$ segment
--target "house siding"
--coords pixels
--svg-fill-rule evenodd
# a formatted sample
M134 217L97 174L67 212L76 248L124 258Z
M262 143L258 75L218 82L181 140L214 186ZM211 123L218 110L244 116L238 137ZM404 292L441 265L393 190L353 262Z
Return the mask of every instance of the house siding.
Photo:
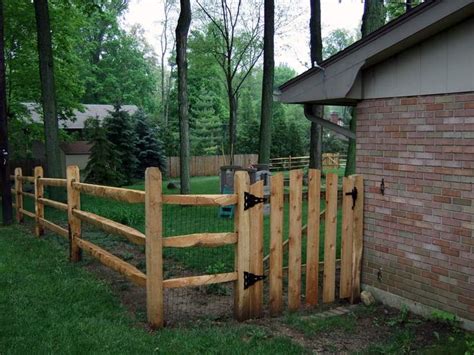
M474 320L474 126L474 91L470 93L363 100L357 105L357 173L362 174L365 180L364 248L362 282L366 284L432 307L439 308L470 320ZM385 194L380 193L380 185L383 178L385 185Z
M363 91L363 99L371 99L385 97L400 97L420 95L430 95L457 92L465 92L474 90L474 17L470 18L411 47L394 55L383 62L370 66L362 71Z

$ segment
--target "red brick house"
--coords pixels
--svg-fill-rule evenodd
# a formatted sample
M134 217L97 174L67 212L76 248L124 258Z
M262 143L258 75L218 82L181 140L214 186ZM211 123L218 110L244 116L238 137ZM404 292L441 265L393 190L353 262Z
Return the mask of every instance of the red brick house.
M395 306L406 305L416 312L430 314L435 308L456 314L467 328L474 329L474 63L474 0L445 0L426 2L325 61L281 86L277 95L281 102L304 104L308 118L321 122L313 113L313 104L356 106L357 117L357 172L365 177L364 246L362 281L365 288L371 290L378 299ZM327 120L323 125L336 130ZM381 193L382 180L386 189Z

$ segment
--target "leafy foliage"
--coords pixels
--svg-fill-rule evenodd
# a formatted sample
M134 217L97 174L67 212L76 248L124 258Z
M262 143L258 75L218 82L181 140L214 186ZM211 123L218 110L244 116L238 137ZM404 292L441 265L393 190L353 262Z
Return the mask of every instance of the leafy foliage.
M342 29L336 29L330 32L327 36L323 38L323 60L328 58L349 46L360 38L360 33L353 33L350 31L340 28Z
M119 17L127 9L128 1L122 0L67 0L50 0L48 3L50 12L53 47L56 95L59 118L71 117L74 109L81 109L81 103L109 103L119 101L137 105L152 113L157 112L157 77L158 73L154 55L144 39L140 28L135 27L129 33L119 28ZM8 105L10 124L9 133L14 135L19 133L18 126L24 125L22 102L40 102L40 85L34 8L31 0L4 0L6 57ZM25 141L13 140L11 144L12 156L26 158L32 145L25 146Z
M406 12L406 6L405 1L393 0L386 0L385 6L388 19L388 21L390 21L402 15ZM423 1L421 0L407 0L411 2L413 8L414 7L418 5Z

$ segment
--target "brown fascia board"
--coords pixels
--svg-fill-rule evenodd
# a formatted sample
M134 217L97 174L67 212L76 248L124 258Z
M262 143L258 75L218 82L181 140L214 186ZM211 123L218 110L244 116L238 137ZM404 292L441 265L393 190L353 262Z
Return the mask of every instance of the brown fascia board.
M474 10L474 0L462 1L465 5L459 10L448 15L449 19L445 18L444 20L433 23L431 25L407 38L402 39L399 43L383 50L367 59L365 67L375 64L417 43L427 37L447 28L460 19L468 17ZM461 2L461 0L431 0L425 2L411 10L407 13L381 27L381 28L322 62L320 64L321 67L326 68L331 65L350 55L370 43L389 33L396 28L405 25L409 25L407 22L416 20L415 18L443 2L452 1ZM308 70L285 83L278 88L279 92L283 92L290 87L307 78L318 73L322 70L316 67ZM341 103L346 101L343 97Z

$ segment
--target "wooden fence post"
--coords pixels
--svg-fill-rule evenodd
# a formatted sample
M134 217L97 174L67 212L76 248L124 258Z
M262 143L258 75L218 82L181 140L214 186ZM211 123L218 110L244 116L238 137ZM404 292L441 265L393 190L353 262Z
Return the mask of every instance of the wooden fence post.
M22 173L22 169L20 168L15 168L15 194L16 200L15 198L16 210L16 218L18 223L22 223L24 218L23 215L22 211L23 207L23 182L21 181Z
M263 275L263 204L260 203L253 207L250 216L250 272L256 275ZM257 317L261 317L263 314L263 282L256 282L250 289L250 315L252 318ZM264 191L263 181L261 180L250 186L250 193L255 196L259 197L263 197Z
M43 203L38 200L44 197L44 188L43 184L38 180L43 177L43 169L40 165L34 168L34 187L35 201L34 199L35 205L35 234L38 238L44 234L44 229L39 218L44 219L44 207Z
M76 182L76 183L80 182L80 171L78 166L67 166L67 196L68 214L69 232L70 254L70 259L73 263L81 260L81 250L77 244L76 239L81 237L81 220L72 213L73 209L80 209L80 192L73 187L73 183Z
M162 234L162 176L160 170L154 167L146 168L145 177L145 192L146 236L146 282L147 304L147 317L148 321L153 328L162 328L164 324L163 289L163 254L162 249L163 245Z
M341 251L340 285L339 299L350 297L351 293L352 264L353 242L353 200L351 196L344 195L353 191L354 185L354 181L352 177L343 177L343 190L342 216Z
M357 190L357 197L353 212L353 236L352 281L352 287L350 300L351 304L360 301L360 286L362 262L363 244L363 221L364 199L364 190L363 177L360 175L353 175L354 181L354 185Z
M235 258L235 269L237 273L237 279L234 285L234 315L237 320L242 321L249 318L249 290L244 288L244 272L249 272L250 262L250 210L244 210L244 193L249 191L249 177L247 173L242 171L235 172L234 183L234 190L238 197L238 202L235 208L235 218L234 216L235 231L238 237L238 241L236 245Z
M338 180L338 175L330 172L326 177L326 207L325 230L324 256L323 303L333 302L335 299L335 287L336 265L336 245L337 223L337 202Z
M319 268L319 242L320 220L320 196L321 174L320 170L310 169L308 173L308 205L307 228L307 246L306 269L306 304L314 306L318 304L318 290Z
M269 299L271 315L277 315L281 313L283 308L283 300L282 296L283 288L283 227L284 195L284 177L282 173L279 173L271 177L271 206L270 227L271 231L270 242L270 260L269 283L270 295Z
M303 171L299 169L290 171L290 189L289 234L288 272L288 309L291 311L295 311L299 309L301 304L301 269L302 241L302 193Z

